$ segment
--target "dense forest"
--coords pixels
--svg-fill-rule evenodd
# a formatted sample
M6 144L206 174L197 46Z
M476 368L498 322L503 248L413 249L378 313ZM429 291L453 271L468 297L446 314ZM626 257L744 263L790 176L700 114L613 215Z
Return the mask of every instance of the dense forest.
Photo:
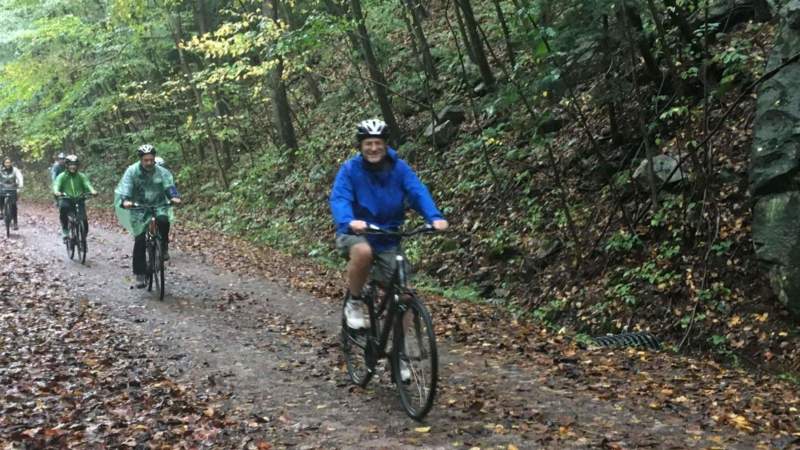
M56 152L77 153L96 186L109 195L140 144L152 143L162 155L189 203L179 214L182 221L206 225L294 255L313 257L319 264L342 267L333 250L333 228L326 199L340 162L355 154L354 125L363 118L382 117L392 128L391 142L421 176L454 226L452 233L409 244L406 252L419 265L418 285L449 298L496 304L520 320L537 321L581 339L608 333L648 330L679 351L704 351L736 364L769 367L789 378L796 377L800 337L790 311L795 307L771 289L770 276L755 253L751 229L754 200L749 175L758 89L796 61L796 40L775 64L767 65L782 29L781 11L797 2L757 0L294 0L0 0L0 154L12 156L44 192L47 168Z

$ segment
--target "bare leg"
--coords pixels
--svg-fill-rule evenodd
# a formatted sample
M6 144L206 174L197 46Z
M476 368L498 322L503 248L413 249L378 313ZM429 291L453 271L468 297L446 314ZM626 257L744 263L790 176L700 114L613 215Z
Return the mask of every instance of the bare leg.
M350 250L348 267L347 268L347 273L349 288L352 295L357 297L361 295L362 288L365 284L368 277L372 262L372 250L368 243L359 243L352 246Z

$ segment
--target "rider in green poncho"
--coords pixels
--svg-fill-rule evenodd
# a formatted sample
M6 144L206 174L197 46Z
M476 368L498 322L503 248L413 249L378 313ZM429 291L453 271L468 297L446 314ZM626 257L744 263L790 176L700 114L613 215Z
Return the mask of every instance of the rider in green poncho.
M151 218L151 211L144 209L128 209L137 204L143 206L156 206L156 220L164 243L163 254L165 260L169 259L168 247L170 224L175 218L170 204L179 204L181 200L170 171L155 164L156 150L152 145L146 144L139 147L138 152L140 160L127 168L115 191L115 209L120 222L135 238L133 253L133 272L136 277L136 288L145 288L146 261L145 256L145 229Z

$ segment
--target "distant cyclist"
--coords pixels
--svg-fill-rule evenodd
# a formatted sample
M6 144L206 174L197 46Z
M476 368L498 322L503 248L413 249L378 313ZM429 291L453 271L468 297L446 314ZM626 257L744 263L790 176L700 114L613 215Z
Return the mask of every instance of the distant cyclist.
M86 212L84 196L89 195L97 195L96 190L92 186L87 176L83 173L79 171L80 165L80 159L75 155L69 155L65 157L66 165L67 170L58 175L53 184L53 193L58 198L59 214L62 232L62 238L66 240L69 234L68 227L68 222L69 214L75 207L79 220L83 221L85 230L87 235L89 230L88 221L88 216Z
M54 182L57 177L65 170L65 166L66 156L63 152L57 154L54 164L50 167L50 173L51 181Z
M152 145L146 144L139 147L137 151L140 160L128 167L118 185L116 191L116 205L126 209L133 207L137 204L156 207L155 213L160 235L163 240L163 257L165 261L169 259L168 247L170 226L173 216L170 204L177 204L181 202L180 196L175 186L173 175L165 168L156 164L156 149ZM133 210L126 216L119 218L135 238L133 253L133 272L136 277L136 288L145 288L146 274L146 258L145 227L151 218L147 210Z
M379 282L390 282L396 262L395 256L401 251L398 238L385 236L360 236L370 224L390 230L396 230L403 224L406 202L423 216L437 230L447 230L448 223L436 206L431 194L412 169L387 143L389 132L388 126L380 119L364 120L356 126L356 132L359 154L344 163L337 174L330 197L330 205L336 228L336 247L348 260L347 275L349 290L345 311L347 327L356 329L369 327L369 323L363 312L361 292L367 280L373 261L377 269L376 277Z
M14 230L18 230L18 209L16 205L17 195L19 191L23 188L23 174L15 167L10 157L4 158L2 167L0 167L0 218L3 218L3 212L5 207L6 195L12 203L12 207L11 211Z

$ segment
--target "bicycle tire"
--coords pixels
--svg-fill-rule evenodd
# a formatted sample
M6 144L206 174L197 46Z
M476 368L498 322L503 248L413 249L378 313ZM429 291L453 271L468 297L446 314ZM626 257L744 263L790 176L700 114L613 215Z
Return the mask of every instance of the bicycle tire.
M372 378L374 371L369 365L368 356L373 351L371 347L370 330L353 330L347 327L344 311L347 301L346 295L342 305L341 338L341 347L345 359L348 375L352 383L362 387L366 386Z
M66 244L67 246L67 252L70 260L73 260L75 255L76 239L77 238L76 225L74 218L71 217L68 226L68 236Z
M436 389L438 381L438 356L435 335L430 314L422 302L414 294L407 294L411 296L407 303L407 312L396 319L394 333L394 342L391 354L392 368L401 403L408 416L415 420L420 421L426 416L432 407L436 393ZM401 360L406 363L411 373L408 383L401 380L400 369ZM409 329L406 331L404 315L412 313Z
M152 290L154 279L154 257L155 259L154 250L154 246L148 243L146 253L146 267L147 289L148 292L152 292Z
M11 207L11 199L6 196L4 204L4 219L6 230L6 238L10 238L11 225L12 221L11 212L12 208Z
M83 222L79 221L77 225L77 242L79 258L81 264L85 264L87 252L87 240L85 227Z
M161 239L156 239L154 247L154 256L153 261L155 270L153 276L158 292L160 301L163 301L165 293L165 265L163 259L163 245Z

